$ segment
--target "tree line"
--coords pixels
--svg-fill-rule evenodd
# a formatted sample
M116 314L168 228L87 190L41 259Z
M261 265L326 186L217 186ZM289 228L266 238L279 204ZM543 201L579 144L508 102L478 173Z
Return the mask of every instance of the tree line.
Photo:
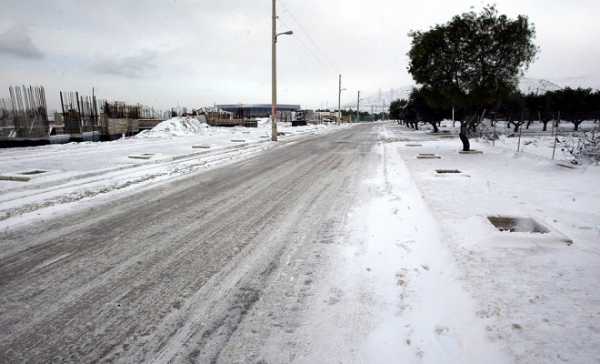
M596 90L580 88L565 88L554 91L548 91L542 94L523 94L519 92L513 92L500 99L486 114L490 120L505 120L517 133L524 124L527 129L534 122L539 122L543 124L543 131L548 131L548 124L552 121L559 122L559 120L568 121L574 124L574 131L578 130L581 123L586 120L600 120L600 91ZM452 117L451 100L439 100L445 96L428 87L413 88L408 100L403 99L392 102L390 106L390 118L396 120L402 120L413 128L418 128L419 123L427 123L433 126L434 132L438 132L438 125L441 121ZM459 110L455 117L458 121L466 115ZM476 123L472 123L474 127Z

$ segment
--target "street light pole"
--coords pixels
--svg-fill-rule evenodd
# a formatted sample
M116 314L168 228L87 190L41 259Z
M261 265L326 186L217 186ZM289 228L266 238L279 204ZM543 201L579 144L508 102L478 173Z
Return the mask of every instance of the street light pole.
M277 50L276 46L277 40L276 25L277 21L276 4L276 0L272 0L272 112L271 116L272 122L272 141L278 141L278 135L276 118L277 106Z
M281 33L277 33L277 17L276 0L272 0L272 111L271 115L272 123L272 141L278 141L277 122L277 40L280 35L291 35L294 33L291 31Z
M358 91L357 104L357 117L356 121L357 123L360 122L360 91Z
M338 98L338 124L341 124L342 119L341 100L341 96L342 92L348 90L344 88L342 88L342 76L340 73L339 77L339 81Z
M339 78L338 99L338 124L341 124L341 119L342 115L341 110L341 102L342 84L342 76L340 73Z

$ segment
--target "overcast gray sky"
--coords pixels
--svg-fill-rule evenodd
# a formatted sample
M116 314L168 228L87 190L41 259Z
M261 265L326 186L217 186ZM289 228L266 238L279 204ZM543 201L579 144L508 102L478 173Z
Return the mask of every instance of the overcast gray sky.
M95 0L3 0L0 15L0 97L6 97L11 84L46 85L50 108L57 108L58 90L76 90L90 95L92 86L100 96L164 108L173 105L199 106L217 103L270 102L270 0ZM425 29L473 6L479 9L488 1L440 0L395 1L384 0L280 0L280 31L291 29L297 33L279 42L279 102L301 104L308 107L333 106L337 97L337 73L343 73L347 101L352 100L358 88L366 93L409 85L413 82L407 70L408 30ZM527 77L547 79L565 85L600 88L600 0L500 0L496 2L500 11L509 15L527 14L537 27L537 44L542 48L538 58L527 73Z

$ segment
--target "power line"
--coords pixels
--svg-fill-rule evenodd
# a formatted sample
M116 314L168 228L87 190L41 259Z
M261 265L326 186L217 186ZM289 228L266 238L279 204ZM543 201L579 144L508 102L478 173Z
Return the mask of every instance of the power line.
M305 51L309 53L309 55L313 57L320 66L324 67L328 67L314 51L309 47L306 44L300 37L294 37L291 39L297 40L304 49ZM280 23L286 27L287 28L291 28L287 22L282 19L279 19Z
M301 32L303 36L307 39L314 49L318 54L322 55L325 60L326 66L330 68L332 71L336 72L339 68L336 63L331 61L327 56L321 49L317 43L312 37L308 31L291 11L287 7L283 1L280 1L281 7L284 13L286 13L290 18L297 26ZM312 53L318 58L321 63L323 63L318 55L316 55L314 51L307 48Z

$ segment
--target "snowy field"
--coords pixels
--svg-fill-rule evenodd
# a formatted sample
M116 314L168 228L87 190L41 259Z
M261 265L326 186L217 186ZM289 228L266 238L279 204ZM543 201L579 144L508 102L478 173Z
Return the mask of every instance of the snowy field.
M579 126L579 131L575 132L573 123L567 122L562 122L556 130L552 130L552 124L548 123L546 131L543 131L543 124L536 122L532 123L529 128L526 128L526 124L522 125L520 133L514 131L514 125L509 125L503 121L498 121L495 128L485 125L471 136L477 140L495 147L502 147L509 151L518 152L533 156L538 156L550 160L555 153L555 160L562 161L570 161L574 158L569 152L569 147L577 144L576 136L585 133L594 133L600 136L600 123L591 121L584 122ZM440 130L449 137L458 135L460 128L458 121L453 125L452 121L446 120L441 123ZM486 140L478 137L485 136L486 132L488 135L497 134L498 140ZM432 132L432 126L425 124L420 127L421 131ZM555 149L554 134L557 135L558 142Z
M24 148L0 149L0 176L29 178L29 182L0 180L0 228L29 222L32 218L48 216L75 208L73 202L91 203L92 198L119 192L128 193L139 187L147 187L157 182L183 176L218 165L248 157L277 146L271 142L271 127L269 119L259 119L259 128L235 128L212 127L193 118L175 118L163 122L151 130L140 133L136 136L109 142L87 142ZM327 124L292 127L290 123L279 123L280 145L285 145L307 136L325 133L347 127ZM36 171L43 171L38 174L27 174Z
M503 137L497 142L476 142L471 146L484 154L464 155L458 153L461 147L460 140L436 137L422 131L416 132L397 126L388 128L388 138L406 138L397 147L414 181L440 227L442 239L460 268L459 279L476 302L474 313L484 322L487 336L506 350L520 363L591 363L600 361L600 193L596 187L600 178L600 166L586 165L571 169L559 166L552 159L552 137L529 137L521 140L526 143L522 153L516 153L516 139ZM534 219L548 229L548 233L500 232L486 218L500 215ZM417 159L418 154L435 154L441 159ZM459 174L436 174L437 169L458 170ZM443 288L439 293L439 299L452 302ZM558 159L569 159L567 154L559 152Z

